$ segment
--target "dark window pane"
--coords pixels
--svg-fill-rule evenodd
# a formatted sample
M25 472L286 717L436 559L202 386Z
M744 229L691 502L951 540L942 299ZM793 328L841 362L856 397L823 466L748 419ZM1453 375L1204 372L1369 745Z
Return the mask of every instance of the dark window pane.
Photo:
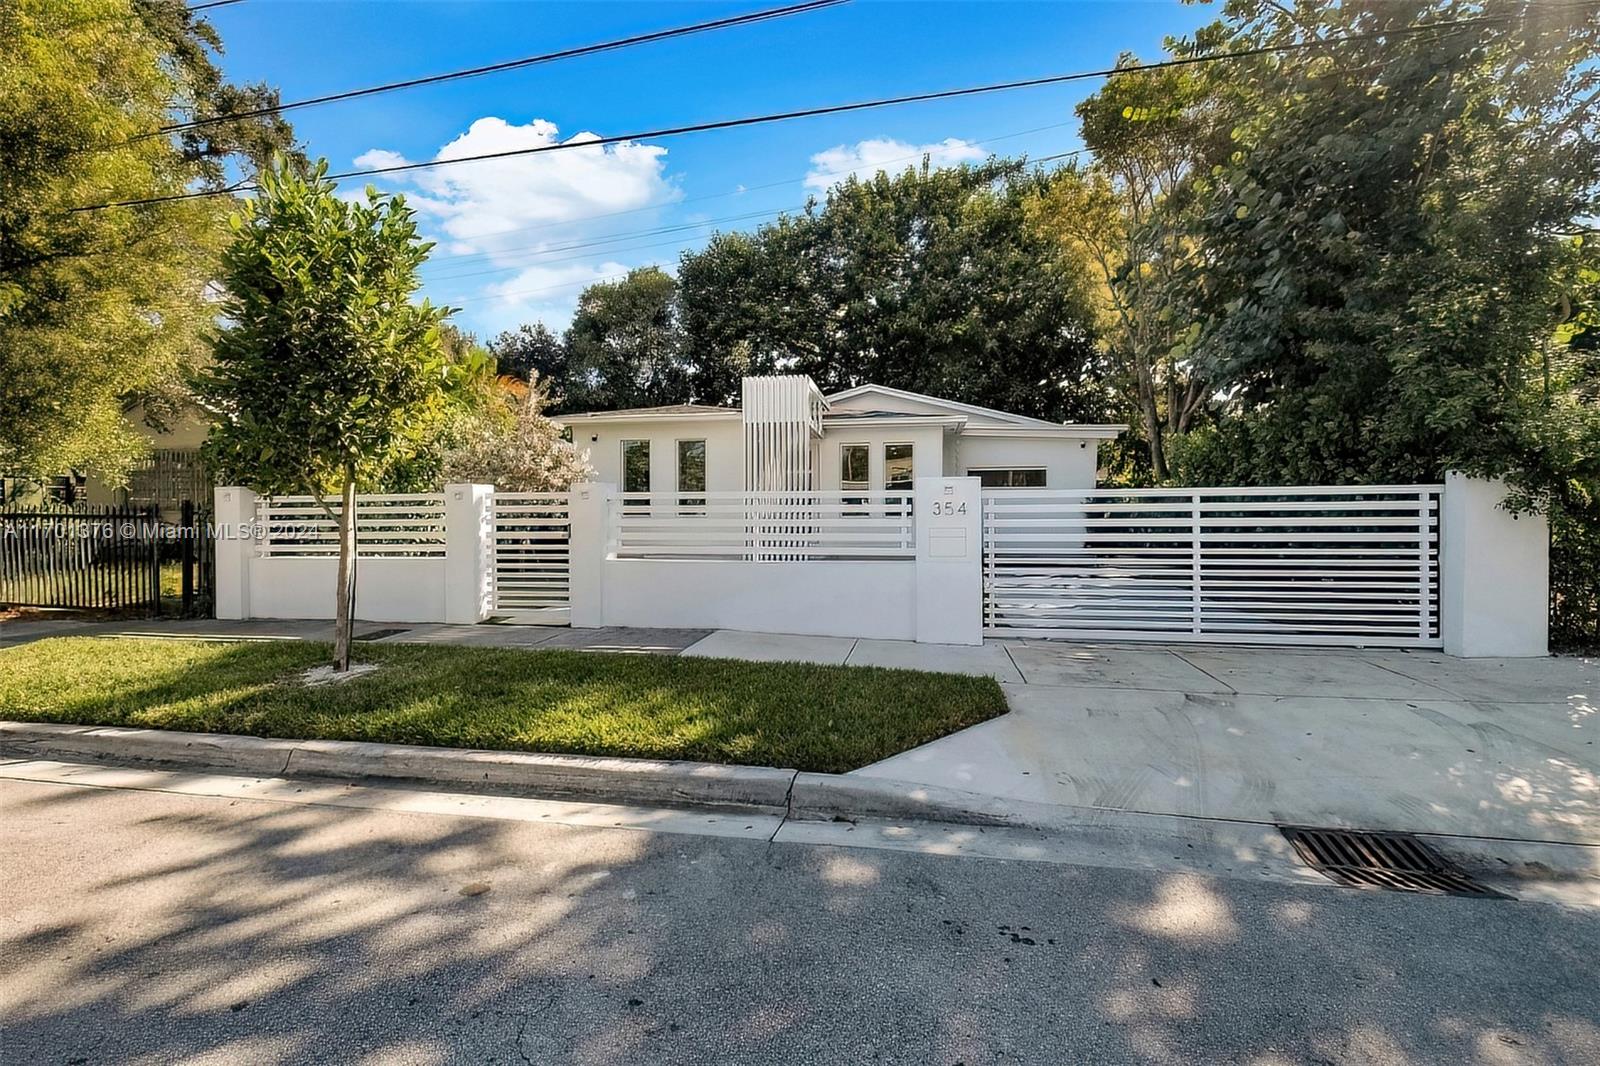
M623 492L650 492L650 441L623 441L622 445L623 453Z
M969 471L968 476L975 476L979 477L981 488L1023 487L1042 488L1046 483L1046 471L1041 468L1025 468L1023 469L988 470Z
M702 440L684 440L677 442L677 487L680 492L704 492L706 488L706 442Z
M869 449L866 444L846 445L841 448L841 483L845 488L864 489L868 488L869 472Z
M885 489L890 490L910 490L913 486L913 446L909 444L886 444L884 448L885 462Z

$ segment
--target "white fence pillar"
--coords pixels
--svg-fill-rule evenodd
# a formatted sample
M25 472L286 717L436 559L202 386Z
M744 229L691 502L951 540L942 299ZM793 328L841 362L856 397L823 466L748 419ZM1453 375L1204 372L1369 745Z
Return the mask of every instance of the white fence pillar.
M1549 535L1546 517L1535 514L1514 515L1499 506L1509 490L1503 481L1472 478L1452 471L1446 475L1441 511L1440 550L1440 633L1446 654L1467 657L1519 657L1548 655L1549 567Z
M252 490L236 486L219 486L214 489L213 519L215 533L214 612L217 619L244 619L250 617L250 567L255 551L256 532L254 527L257 496Z
M915 480L916 566L916 639L919 643L982 644L983 622L981 491L979 478L919 478Z
M449 484L444 487L446 544L444 621L457 624L475 624L484 620L492 612L495 551L494 542L493 486L481 484Z
M569 509L569 573L570 625L575 628L598 628L604 625L604 562L611 553L610 507L617 491L615 484L585 482L572 485Z

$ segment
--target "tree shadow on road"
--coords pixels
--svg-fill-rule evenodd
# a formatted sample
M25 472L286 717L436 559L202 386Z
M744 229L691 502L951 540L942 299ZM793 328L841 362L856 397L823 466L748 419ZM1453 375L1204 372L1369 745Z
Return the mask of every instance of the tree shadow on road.
M1587 913L1553 907L1275 886L1206 877L995 861L266 802L8 783L0 795L8 921L0 938L0 995L7 1061L38 1063L167 1062L826 1062L983 1063L1016 1062L1595 1061L1600 1058L1596 921Z

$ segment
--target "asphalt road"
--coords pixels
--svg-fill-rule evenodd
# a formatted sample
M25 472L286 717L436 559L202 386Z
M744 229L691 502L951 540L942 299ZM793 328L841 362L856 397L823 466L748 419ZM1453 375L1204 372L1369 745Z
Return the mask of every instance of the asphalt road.
M1600 1062L1600 912L1552 905L1407 896L1143 871L990 860L452 816L0 781L0 1058L7 1063L967 1063L1586 1063Z

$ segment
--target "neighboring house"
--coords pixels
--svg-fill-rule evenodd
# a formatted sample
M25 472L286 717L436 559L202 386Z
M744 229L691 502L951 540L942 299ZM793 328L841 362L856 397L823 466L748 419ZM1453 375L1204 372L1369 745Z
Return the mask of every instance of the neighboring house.
M745 379L741 409L691 404L556 416L570 430L576 447L587 450L598 481L616 484L624 492L724 492L800 490L837 491L911 491L915 477L974 476L986 487L1094 488L1100 443L1126 430L1125 425L1056 423L869 383L824 397L808 377L795 375Z
M149 440L152 451L130 468L126 485L116 487L84 473L70 472L53 477L41 486L15 478L0 478L0 504L19 508L43 504L98 507L124 505L159 507L163 518L177 520L183 500L193 500L199 508L210 508L213 483L200 464L199 450L209 431L209 424L197 410L185 415L165 430L157 430L145 423L142 412L136 409L127 415L128 423Z

